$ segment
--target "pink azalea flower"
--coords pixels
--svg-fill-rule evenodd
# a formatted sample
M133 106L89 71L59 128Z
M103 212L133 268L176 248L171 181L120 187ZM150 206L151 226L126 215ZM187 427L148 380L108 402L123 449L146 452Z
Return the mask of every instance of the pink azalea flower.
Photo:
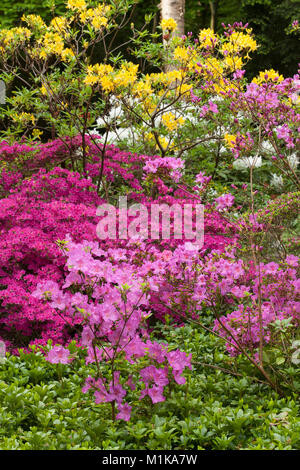
M132 407L129 404L125 403L124 405L120 404L118 406L119 413L116 415L116 419L121 420L128 421L130 420Z
M155 403L162 402L166 400L165 396L163 394L163 388L156 386L154 386L148 389L148 395L149 395L151 399L153 404Z
M70 362L70 354L69 350L61 346L56 345L50 350L45 358L48 362L53 363L61 363L66 364Z

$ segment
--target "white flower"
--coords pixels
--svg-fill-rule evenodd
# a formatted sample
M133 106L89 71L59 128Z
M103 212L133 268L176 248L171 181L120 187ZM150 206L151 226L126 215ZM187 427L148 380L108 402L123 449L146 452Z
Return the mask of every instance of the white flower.
M184 249L188 251L193 251L197 250L198 252L199 248L199 245L198 247L197 243L186 242L184 245Z
M295 92L297 93L293 93L291 96L291 99L292 103L297 105L300 104L300 99L299 92Z
M260 156L257 156L253 157L245 157L239 158L233 162L233 167L238 170L250 168L256 168L261 167L262 163L262 157Z
M81 150L80 148L78 149L74 152L74 154L76 157L80 157L83 156L82 148Z
M221 145L219 149L219 153L221 154L228 153L228 148L222 145Z
M291 96L291 100L293 104L295 104L299 105L300 103L300 80L298 79L297 79L293 81L293 86L297 89Z
M213 96L209 99L213 102L224 102L224 98L222 96L218 95L215 95Z
M274 148L272 144L268 141L263 141L262 144L262 149L267 152L274 152Z
M112 106L108 115L106 115L102 118L103 117L99 117L96 121L97 126L100 127L105 127L123 116L123 111L120 105L117 106L113 105Z
M274 188L280 189L282 188L284 184L283 177L281 175L273 174L272 173L272 178L270 184L270 185L276 187Z
M290 155L287 158L288 162L290 166L293 170L296 170L299 162L299 160L296 154L294 153Z
M107 134L107 143L110 144L116 144L121 141L124 140L132 141L133 139L133 134L132 129L128 128L118 128L113 131L109 131ZM104 142L105 140L105 133L101 141Z
M216 197L218 194L219 193L215 190L211 188L208 190L208 195L211 197Z
M192 124L196 126L198 123L199 125L199 119L197 115L193 115L191 112L187 112L186 115L188 121Z

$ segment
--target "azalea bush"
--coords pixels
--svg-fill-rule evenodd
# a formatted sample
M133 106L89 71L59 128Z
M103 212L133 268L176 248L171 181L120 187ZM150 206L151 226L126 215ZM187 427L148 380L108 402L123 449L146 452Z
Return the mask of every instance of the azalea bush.
M65 238L69 233L76 242L97 240L96 228L99 218L96 214L96 208L108 200L99 197L95 183L102 162L97 147L90 146L91 158L94 162L88 165L89 179L83 178L77 173L57 167L47 172L44 168L26 180L22 179L34 171L30 168L53 166L61 158L67 161L69 153L59 140L35 146L2 144L3 160L12 171L3 170L1 182L2 193L7 195L0 201L1 249L0 293L2 314L0 321L3 329L1 335L13 348L24 347L32 341L45 344L49 338L55 341L65 341L79 332L80 317L73 318L69 315L67 325L65 319L53 314L53 310L39 301L31 295L37 284L43 279L50 279L63 285L65 281L65 257L61 249L64 245ZM114 147L108 147L103 172L112 197L121 183L130 201L142 203L149 207L151 203L184 205L188 201L195 204L197 200L183 191L179 191L169 178L169 171L166 162L158 157L134 155L128 152L120 151ZM101 245L108 255L110 249L124 249L130 254L129 263L148 258L144 250L151 249L152 255L158 258L163 250L185 242L173 239L163 241L161 245L155 240L150 240L141 245L130 244L127 240L102 240ZM207 216L205 231L205 249L222 247L229 243L233 231L231 227L209 203L206 208ZM77 153L80 138L72 140L72 152ZM24 168L17 163L25 155L27 164ZM165 195L158 195L161 190L165 190ZM178 164L171 159L169 165ZM151 176L151 187L148 185ZM107 194L108 189L102 191ZM131 214L129 221L133 219Z
M191 367L191 357L178 350L168 352L168 345L150 341L144 323L151 313L149 305L150 298L147 287L142 278L134 273L134 268L127 263L116 264L115 260L99 261L105 254L96 243L83 246L68 241L66 248L68 257L66 262L70 270L63 288L72 287L71 292L62 292L54 281L47 281L37 286L37 290L32 293L34 297L49 300L51 306L64 314L69 310L73 311L71 315L76 316L79 312L84 320L80 344L88 348L86 363L95 362L97 366L96 378L89 376L82 391L86 392L90 387L94 391L95 403L112 402L112 419L130 420L131 407L125 400L127 392L126 387L135 390L137 378L145 384L141 392L140 400L148 394L154 404L165 400L164 388L174 380L179 384L185 383L185 379L181 374L186 366ZM69 351L60 347L50 351L47 357L50 362L66 363L69 359ZM110 383L103 374L101 364L104 360L110 364ZM135 374L128 374L127 362L138 365ZM112 250L111 255L125 258L125 250ZM115 404L120 412L115 415Z
M129 9L134 3L126 0L116 4L98 4L95 8L83 1L71 0L65 3L66 11L63 16L54 16L48 25L38 14L22 15L22 26L8 29L1 29L0 38L0 49L1 77L5 82L8 89L8 107L0 108L6 137L12 141L21 136L25 136L31 141L59 137L67 146L69 138L80 134L82 142L81 168L85 173L87 160L87 150L86 135L98 115L106 111L107 103L106 97L95 99L95 93L84 82L91 61L91 57L97 45L101 45L105 52L103 59L104 63L114 50L115 54L119 47L115 47L112 37L116 38L115 29L119 31L126 26L130 18L124 19Z

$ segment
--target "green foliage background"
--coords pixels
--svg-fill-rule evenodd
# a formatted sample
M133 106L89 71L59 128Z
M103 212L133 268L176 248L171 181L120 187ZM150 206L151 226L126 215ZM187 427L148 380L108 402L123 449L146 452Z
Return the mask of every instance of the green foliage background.
M93 372L94 365L85 366L84 351L79 349L77 359L71 364L50 364L35 348L31 354L20 352L20 357L10 356L0 363L0 450L166 450L245 450L300 450L300 439L299 404L295 395L280 397L257 378L255 372L242 357L230 358L225 353L223 342L214 336L188 326L176 329L164 326L164 333L169 344L175 347L184 346L185 350L192 353L195 360L192 371L187 372L187 384L171 391L165 402L153 405L136 399L133 419L127 423L121 420L112 423L109 404L95 405L92 391L83 395L81 390L85 377Z

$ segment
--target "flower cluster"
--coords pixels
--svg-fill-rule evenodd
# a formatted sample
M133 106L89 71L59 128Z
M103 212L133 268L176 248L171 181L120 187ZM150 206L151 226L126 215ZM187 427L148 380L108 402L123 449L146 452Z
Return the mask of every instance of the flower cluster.
M292 255L288 255L283 263L279 263L271 262L266 264L262 263L254 269L252 273L253 279L253 286L247 290L247 302L237 302L237 309L233 311L225 316L221 316L215 323L215 330L222 336L227 339L227 348L231 355L235 355L241 351L236 342L232 340L231 334L239 344L251 351L255 351L258 347L260 340L262 334L264 343L270 342L271 338L271 332L270 325L276 321L291 318L295 326L298 327L300 320L300 301L299 292L300 280L297 276L297 269L299 262L298 257ZM241 298L237 291L230 290L234 296ZM262 301L259 305L258 299L259 293L262 297Z
M166 157L162 158L154 158L147 160L143 168L146 175L153 174L157 174L161 175L162 173L167 175L169 174L172 179L177 182L181 179L182 175L182 171L184 167L184 161L178 158L170 157Z
M139 369L139 382L143 383L140 399L148 395L154 404L165 400L164 389L172 379L178 384L185 384L185 379L182 373L186 367L191 368L191 356L178 350L169 351L168 345L153 342L148 338L143 323L149 315L150 306L149 302L150 296L142 276L137 272L133 264L128 263L126 250L112 250L104 262L105 252L96 242L75 243L67 237L65 246L68 273L62 290L56 282L50 280L39 283L32 295L39 299L48 301L51 307L64 314L73 310L73 317L81 314L83 327L80 344L87 348L87 363L93 362L98 363L104 361L112 365L111 380L109 384L103 375L96 380L89 376L82 391L93 389L96 403L112 402L117 404L118 412L117 419L130 419L130 405L124 401L128 389L135 389L137 385L133 383L131 375L126 378L126 384L121 381L121 372L113 368L118 357L123 357L131 364L139 364L139 359L147 360L150 365ZM56 345L45 358L52 363L68 363L69 359L68 349Z
M167 30L171 32L175 30L177 26L177 25L176 21L172 18L167 18L169 19L163 19L161 22L161 26L162 30Z

